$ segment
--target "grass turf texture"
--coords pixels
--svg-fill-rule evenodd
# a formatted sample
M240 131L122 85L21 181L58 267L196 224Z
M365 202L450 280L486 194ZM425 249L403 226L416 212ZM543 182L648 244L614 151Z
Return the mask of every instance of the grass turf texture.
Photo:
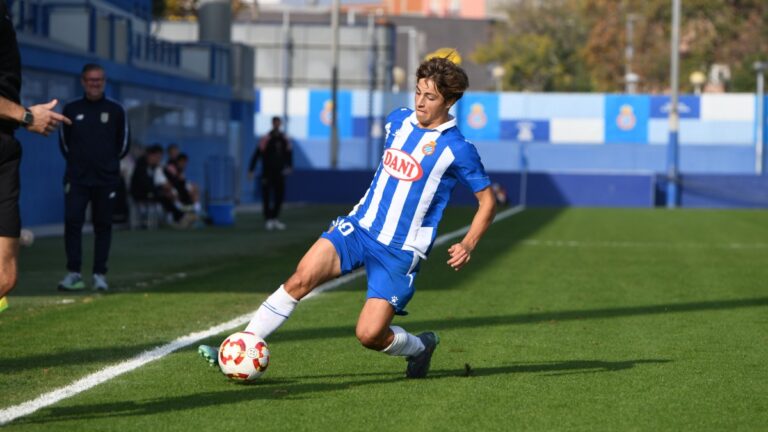
M417 279L417 294L407 308L412 314L394 321L410 331L437 330L441 337L428 380L404 380L405 361L362 349L354 338L354 325L365 295L364 277L300 305L288 323L269 339L273 362L265 376L253 385L237 385L203 364L192 346L5 426L4 430L182 430L245 427L262 430L445 430L460 427L483 430L761 430L768 424L768 303L768 211L695 211L570 209L566 210L528 210L493 226L466 268L456 274L445 265L447 246L436 247ZM110 295L61 295L53 290L63 271L62 239L41 239L21 254L21 281L0 318L0 408L17 404L145 350L253 310L284 279L330 219L347 208L315 207L292 210L285 216L291 229L284 233L265 233L257 217L240 217L234 229L117 233L114 239ZM451 209L442 225L443 234L468 222L473 209ZM225 333L206 341L218 345Z

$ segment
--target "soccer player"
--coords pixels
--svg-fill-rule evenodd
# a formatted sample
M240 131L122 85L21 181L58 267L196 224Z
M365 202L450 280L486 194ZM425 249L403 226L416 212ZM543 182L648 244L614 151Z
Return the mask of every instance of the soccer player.
M15 32L5 0L0 0L0 311L8 305L4 296L14 288L17 280L17 261L20 230L19 196L20 190L19 168L21 157L21 146L14 136L14 131L21 126L32 132L46 136L57 128L61 122L69 125L69 119L53 111L58 102L54 99L47 103L36 105L26 108L20 105L21 73L21 60Z
M468 86L468 79L462 68L445 58L433 58L422 63L417 72L417 86L415 92L415 111L405 108L397 109L387 117L385 151L368 191L347 216L338 218L302 258L294 274L262 304L245 330L265 339L290 316L298 302L320 284L362 266L366 267L368 282L367 299L362 308L356 327L356 336L365 347L395 356L404 356L407 360L406 377L423 379L428 372L432 355L440 340L433 331L414 335L391 323L395 315L406 315L405 308L414 293L420 263L430 252L443 211L456 184L461 183L474 191L479 204L468 231L461 241L449 247L447 264L457 271L469 262L472 252L492 222L495 211L495 199L476 148L462 136L449 112ZM217 351L212 347L200 346L199 353L211 363L216 365Z

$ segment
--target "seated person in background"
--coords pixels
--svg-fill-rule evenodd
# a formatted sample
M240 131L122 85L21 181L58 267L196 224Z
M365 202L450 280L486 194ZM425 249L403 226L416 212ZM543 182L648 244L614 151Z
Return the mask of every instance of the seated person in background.
M171 217L173 222L177 223L181 222L184 215L174 204L172 189L160 166L162 161L163 151L161 145L155 144L147 148L146 153L136 161L131 179L130 190L131 196L135 202L139 204L154 203L159 203L162 207Z
M180 153L170 160L166 165L163 171L169 183L173 189L180 208L186 211L192 211L195 215L199 215L201 211L201 207L199 201L199 190L195 184L187 180L186 175L186 170L189 160L188 154ZM169 149L169 158L170 156L170 147Z
M166 151L167 151L167 157L166 164L170 164L175 162L179 155L181 154L179 146L175 143L170 143L172 144L169 144Z

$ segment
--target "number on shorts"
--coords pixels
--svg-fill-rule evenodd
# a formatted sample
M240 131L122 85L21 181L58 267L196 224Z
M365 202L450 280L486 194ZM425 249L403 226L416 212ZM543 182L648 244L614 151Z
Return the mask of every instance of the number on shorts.
M346 236L353 232L354 231L354 227L351 222L344 220L342 221L344 222L339 223L338 228L342 235Z

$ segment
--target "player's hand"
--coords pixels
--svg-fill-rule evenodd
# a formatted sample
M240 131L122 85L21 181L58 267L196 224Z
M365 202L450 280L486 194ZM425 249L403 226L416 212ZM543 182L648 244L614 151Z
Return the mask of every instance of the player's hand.
M448 253L450 257L447 263L450 266L456 271L458 271L471 260L471 253L470 249L465 246L461 243L457 243L448 248Z
M47 103L36 105L29 107L30 112L33 114L34 120L27 128L30 131L47 136L57 128L59 127L60 123L64 123L70 125L71 121L66 117L52 110L58 103L58 99L54 99Z
M289 167L287 167L283 169L283 175L290 175L292 173L292 169Z

